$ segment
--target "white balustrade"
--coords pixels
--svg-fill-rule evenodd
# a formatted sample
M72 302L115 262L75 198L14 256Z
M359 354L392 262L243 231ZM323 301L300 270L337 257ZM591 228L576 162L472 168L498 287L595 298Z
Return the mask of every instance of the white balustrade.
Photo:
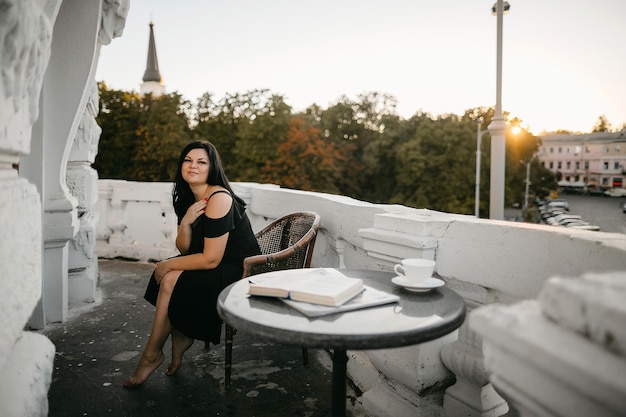
M319 213L322 221L312 261L313 266L358 268L392 271L393 264L406 257L423 257L437 260L436 271L446 280L448 285L462 295L471 311L490 305L507 305L537 298L544 284L551 276L560 275L574 278L588 272L626 271L626 235L572 230L537 225L488 220L396 205L371 204L342 196L283 189L274 185L235 182L234 189L248 204L247 211L256 232L274 219L291 212L309 210ZM498 386L492 386L490 377L498 374L484 362L482 335L466 322L459 331L440 339L417 346L377 351L351 352L348 367L351 377L364 393L361 399L370 416L498 416L516 411L499 395ZM159 259L174 254L175 218L171 204L171 184L100 180L98 255L142 260Z

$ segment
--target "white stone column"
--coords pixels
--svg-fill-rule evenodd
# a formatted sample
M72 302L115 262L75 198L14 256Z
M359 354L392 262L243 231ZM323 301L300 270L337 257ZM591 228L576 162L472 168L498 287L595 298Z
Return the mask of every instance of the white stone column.
M469 323L484 339L486 361L491 371L490 380L495 387L523 417L541 416L546 417L622 417L626 408L626 309L623 302L626 298L626 272L584 275L580 278L554 277L546 283L537 301L528 300L509 306L487 306L470 313Z
M71 147L91 91L93 77L99 52L98 37L102 13L102 5L100 1L88 2L77 0L64 0L55 23L50 61L45 76L43 90L43 105L40 118L43 126L44 170L43 220L44 224L44 313L46 322L61 321L66 320L68 304L68 243L77 233L79 226L77 206L79 201L71 195L66 183L66 170Z
M18 176L18 166L31 149L31 128L37 119L42 82L49 58L53 24L61 1L49 1L42 7L42 2L31 0L4 0L2 4L2 13L0 29L0 132L0 227L4 235L0 245L0 263L4 272L0 275L0 382L0 416L46 416L48 411L47 392L51 379L54 355L54 345L42 335L24 331L30 316L42 293L42 227L41 202L36 183ZM42 179L41 169L30 168L25 164L22 170Z
M101 129L97 124L95 118L98 112L98 92L96 84L92 82L91 93L80 122L72 147L67 167L66 182L72 194L78 201L79 231L69 246L68 266L69 270L68 300L70 304L75 304L94 301L97 281L98 268L95 250L98 216L94 210L98 196L98 174L91 166L95 160Z

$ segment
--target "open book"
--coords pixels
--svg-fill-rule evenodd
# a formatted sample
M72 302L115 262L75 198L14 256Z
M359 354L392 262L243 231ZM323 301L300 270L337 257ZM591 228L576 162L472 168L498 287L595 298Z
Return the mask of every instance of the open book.
M393 303L399 302L400 298L399 296L375 289L365 285L365 290L343 304L338 306L328 306L286 299L281 299L285 303L308 317L319 317L337 313L361 309Z
M268 296L288 299L329 306L339 306L353 298L364 290L362 279L348 277L338 270L330 268L306 268L281 271L277 271L253 276L248 278L250 285L248 291L250 295Z

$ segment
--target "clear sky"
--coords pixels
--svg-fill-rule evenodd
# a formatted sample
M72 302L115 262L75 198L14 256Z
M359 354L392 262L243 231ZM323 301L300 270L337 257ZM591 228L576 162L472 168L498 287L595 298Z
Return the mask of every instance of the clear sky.
M326 109L344 95L355 100L360 93L375 92L391 94L398 99L398 113L406 119L419 111L437 115L452 113L461 115L467 109L483 106L494 107L496 98L496 17L490 13L495 0L323 0L309 1L287 0L130 0L130 8L123 36L102 47L96 78L114 89L139 91L146 65L150 21L154 22L155 37L160 70L167 92L177 91L192 102L208 91L218 100L229 94L242 93L255 89L267 89L282 96L297 112L315 103ZM616 128L626 124L626 0L510 0L511 11L504 16L502 109L524 121L534 134L561 129L589 133L601 114Z

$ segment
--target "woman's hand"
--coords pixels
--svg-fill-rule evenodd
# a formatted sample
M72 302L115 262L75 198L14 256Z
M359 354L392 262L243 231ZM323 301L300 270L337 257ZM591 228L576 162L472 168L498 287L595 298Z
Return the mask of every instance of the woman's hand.
M205 212L208 201L209 200L205 198L196 202L189 207L181 222L187 225L191 225L195 221Z
M155 279L158 284L160 284L162 279L171 269L167 267L167 261L164 261L157 263L155 270Z

